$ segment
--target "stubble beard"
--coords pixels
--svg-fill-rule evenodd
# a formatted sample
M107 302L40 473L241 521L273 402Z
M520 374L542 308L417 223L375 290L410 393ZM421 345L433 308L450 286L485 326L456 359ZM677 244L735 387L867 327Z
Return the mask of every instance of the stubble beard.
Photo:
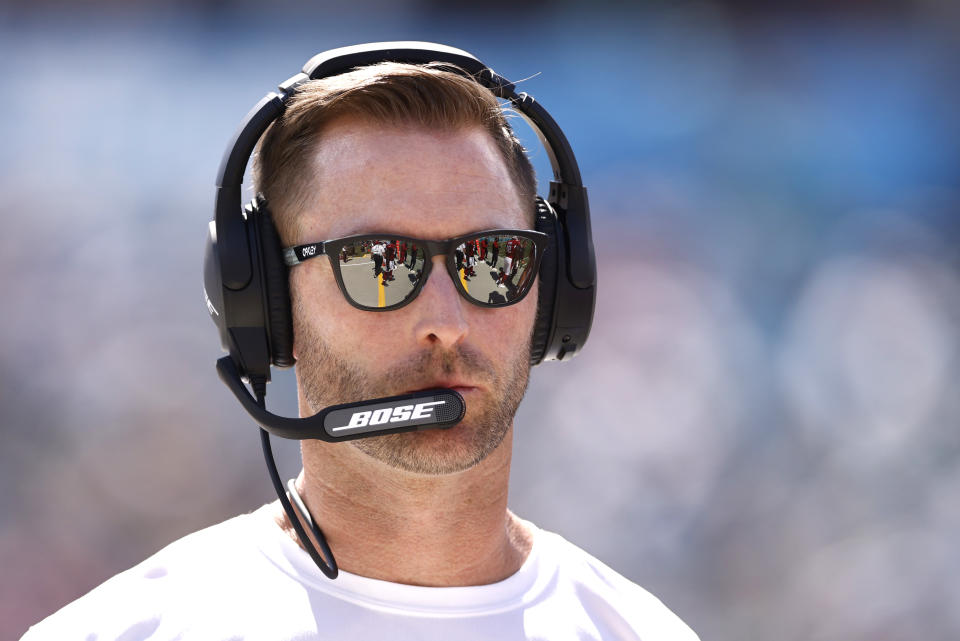
M425 351L403 362L385 363L384 372L367 372L334 349L295 310L294 329L298 347L297 376L298 384L311 412L315 413L330 405L355 402L400 394L405 390L422 388L441 373L446 377L462 374L469 380L482 383L489 393L469 402L464 420L450 429L463 431L456 439L443 440L444 447L429 447L439 439L432 431L391 434L353 440L349 444L369 456L391 467L413 473L428 475L452 474L470 469L482 461L501 444L512 424L514 416L525 393L529 378L529 340L525 349L511 351L516 352L500 374L489 359L461 345L449 350Z

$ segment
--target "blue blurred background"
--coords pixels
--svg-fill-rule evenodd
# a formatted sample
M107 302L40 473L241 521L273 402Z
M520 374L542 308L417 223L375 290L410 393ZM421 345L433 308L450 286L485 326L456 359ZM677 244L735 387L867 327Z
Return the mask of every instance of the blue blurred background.
M216 170L226 143L250 106L319 50L366 41L420 38L469 50L539 99L567 132L590 190L601 280L594 331L585 352L571 363L538 366L518 417L511 504L519 514L560 533L658 595L705 639L954 640L960 637L960 430L960 188L960 12L956 3L931 1L815 3L711 2L644 3L502 2L359 1L350 4L211 0L203 3L17 2L0 5L0 489L0 639L16 638L31 624L182 535L272 499L254 427L214 376L219 344L202 300L200 265ZM289 371L272 383L267 404L292 413L295 395ZM284 444L279 451L286 477L298 470L296 444Z

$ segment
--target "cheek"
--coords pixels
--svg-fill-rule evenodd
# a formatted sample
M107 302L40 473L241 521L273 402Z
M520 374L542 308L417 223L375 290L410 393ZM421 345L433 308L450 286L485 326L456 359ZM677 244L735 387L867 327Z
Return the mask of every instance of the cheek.
M517 311L516 317L513 322L517 327L516 332L520 335L524 337L531 332L534 324L538 305L539 283L539 278L537 278L530 290L521 302L513 306ZM526 333L523 331L526 327Z
M537 310L538 284L536 284L522 301L512 306L500 309L486 310L468 304L467 307L477 310L477 316L471 318L471 334L475 339L489 345L493 345L495 349L521 349L529 343L532 333Z
M329 346L339 346L351 338L351 332L344 332L345 328L350 326L349 316L358 311L345 300L336 282L328 262L315 265L310 265L311 269L303 269L299 267L291 272L290 283L291 302L294 325L294 356L306 348L305 342L320 338Z
M539 282L539 277L535 282L531 290L521 304L524 312L524 320L526 332L523 339L528 343L532 335L537 314L538 306Z

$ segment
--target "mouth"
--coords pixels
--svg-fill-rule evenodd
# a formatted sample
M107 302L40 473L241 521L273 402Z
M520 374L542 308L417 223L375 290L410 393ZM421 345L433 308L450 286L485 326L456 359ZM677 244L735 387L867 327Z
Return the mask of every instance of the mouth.
M403 394L410 394L432 389L442 388L454 390L462 395L478 389L478 387L469 383L460 381L437 381L418 388L404 391Z

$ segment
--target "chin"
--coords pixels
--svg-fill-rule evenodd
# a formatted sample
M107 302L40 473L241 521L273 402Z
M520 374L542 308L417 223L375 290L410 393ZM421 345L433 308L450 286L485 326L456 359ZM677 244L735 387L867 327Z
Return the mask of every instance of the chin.
M412 473L433 476L459 473L471 469L484 460L502 444L509 426L492 428L466 419L452 428L427 430L374 437L350 442L358 449L365 454L392 468Z

